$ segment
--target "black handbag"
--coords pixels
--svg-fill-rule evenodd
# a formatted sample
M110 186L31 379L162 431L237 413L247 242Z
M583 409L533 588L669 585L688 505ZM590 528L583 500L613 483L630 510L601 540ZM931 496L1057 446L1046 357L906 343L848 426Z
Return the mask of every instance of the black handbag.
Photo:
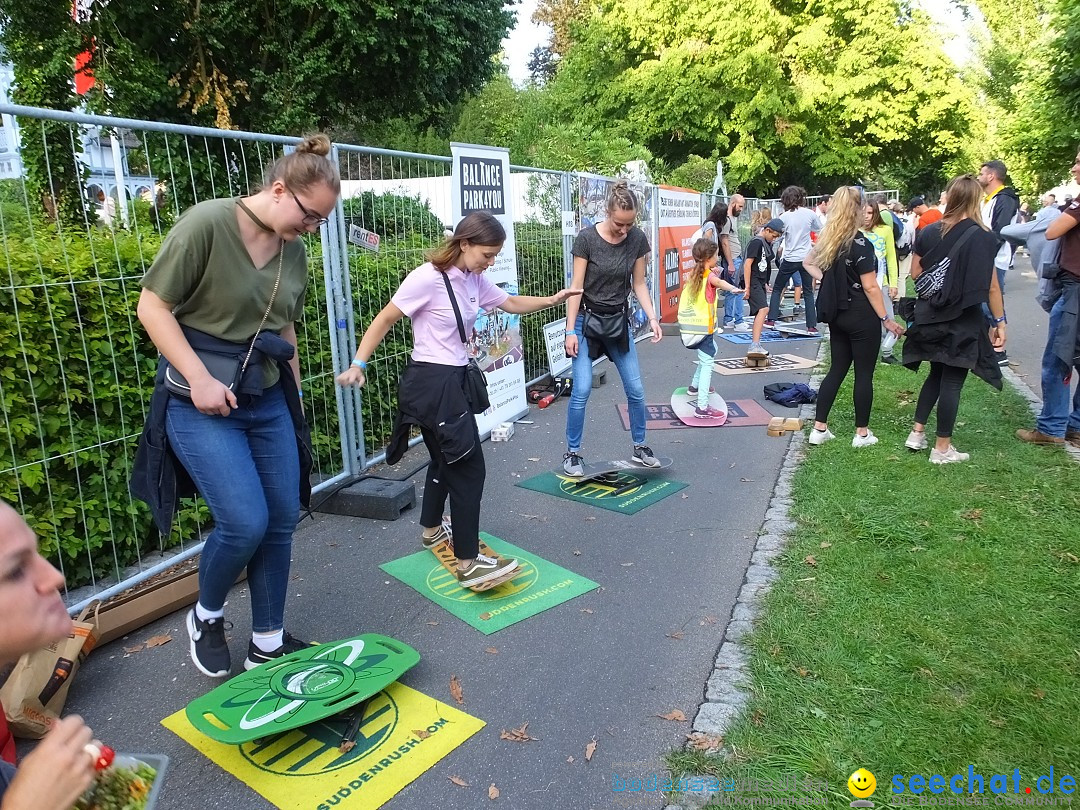
M283 263L284 240L279 251L279 263L274 287L260 324L246 352L242 357L240 353L222 353L205 350L194 350L210 374L230 390L236 393L250 361L257 340L269 315L281 282ZM164 374L164 386L171 394L191 399L192 394L190 384L170 362L166 362Z
M597 342L607 345L619 345L629 336L627 332L629 324L627 312L624 308L613 313L603 314L587 308L583 317L582 334L590 343Z
M490 403L486 377L476 360L471 358L465 367L463 389L473 414L481 414L490 408ZM451 285L444 271L442 277L457 320L459 335L464 346L468 345L462 317Z

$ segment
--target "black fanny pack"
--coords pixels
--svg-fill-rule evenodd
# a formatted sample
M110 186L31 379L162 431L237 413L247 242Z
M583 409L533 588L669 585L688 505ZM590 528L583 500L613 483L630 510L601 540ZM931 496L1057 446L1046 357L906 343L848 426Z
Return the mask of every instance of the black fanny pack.
M629 322L627 309L624 307L610 313L602 313L592 309L586 309L583 316L582 333L586 340L591 342L598 341L605 344L618 343L626 339Z

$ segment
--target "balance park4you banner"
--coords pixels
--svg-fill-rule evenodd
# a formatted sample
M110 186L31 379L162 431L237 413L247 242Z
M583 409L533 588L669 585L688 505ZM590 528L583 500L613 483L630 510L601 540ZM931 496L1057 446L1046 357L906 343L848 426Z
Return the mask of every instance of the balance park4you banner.
M509 152L502 148L452 143L452 173L453 219L455 226L465 215L480 211L488 212L498 219L506 231L506 241L493 266L484 272L492 281L512 296L518 293L515 234L511 205ZM480 434L484 435L500 422L516 420L528 412L526 396L520 316L496 310L478 313L466 350L470 357L475 357L486 374L491 408L476 417Z

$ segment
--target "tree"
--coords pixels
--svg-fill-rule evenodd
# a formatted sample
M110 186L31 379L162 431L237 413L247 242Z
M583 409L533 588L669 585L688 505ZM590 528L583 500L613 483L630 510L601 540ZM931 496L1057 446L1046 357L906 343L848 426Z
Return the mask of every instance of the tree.
M671 166L715 152L724 158L733 186L761 192L790 181L827 186L865 175L897 160L912 164L920 175L937 174L960 152L975 115L973 96L939 48L929 44L929 21L897 0L771 0L744 0L736 16L723 6L701 0L675 5L662 0L602 0L595 13L570 25L574 39L552 84L561 119L575 117L584 125L640 143Z
M551 26L553 33L549 49L559 57L566 55L574 39L572 27L586 19L589 8L583 0L540 0L531 19L535 24Z
M398 4L383 0L181 0L93 0L88 28L95 41L92 67L98 79L98 108L115 114L186 123L211 123L217 127L292 133L352 123L359 126L394 116L414 116L429 122L472 91L478 90L495 71L494 57L513 19L500 0L419 0ZM38 0L61 5L60 0Z
M558 58L549 46L538 46L532 52L527 66L530 73L531 81L536 85L541 86L554 79L558 66Z

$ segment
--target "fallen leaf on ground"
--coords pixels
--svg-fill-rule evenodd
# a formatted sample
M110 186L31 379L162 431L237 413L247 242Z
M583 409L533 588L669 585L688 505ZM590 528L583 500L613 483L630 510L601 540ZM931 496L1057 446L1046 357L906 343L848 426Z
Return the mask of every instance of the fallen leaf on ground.
M517 742L526 742L539 740L531 736L527 732L528 722L525 722L520 728L512 728L508 733L505 729L500 733L500 739Z
M686 718L684 714L681 710L675 709L666 714L658 714L656 716L666 720L677 722L685 722Z
M594 516L586 516L588 517L584 517L585 521L595 521L597 518Z
M469 787L470 784L458 776L450 776L449 779L452 783L460 787Z
M703 751L719 749L724 739L718 735L711 735L700 732L692 732L687 734L688 746L694 750Z
M803 667L798 667L797 670L798 674L802 677L807 677L812 673L807 668Z
M500 797L500 792L496 785L493 783L489 786L488 793L489 799L494 800Z
M138 652L142 650L144 645L140 644L132 647L124 647L124 652L127 654L133 654Z
M583 608L585 609L581 609L581 612L592 615L594 612L593 610L588 608Z
M585 757L586 761L590 761L597 747L597 742L595 738L585 746Z
M808 555L804 558L804 562L812 566L815 566L819 563L813 555Z
M163 634L161 635L156 635L148 639L145 643L147 649L163 645L172 641L172 637L168 635Z
M567 763L572 763L574 762L574 758L572 755L567 758Z
M751 714L750 721L754 726L761 727L764 723L764 714L761 710L756 710Z
M709 625L714 625L718 622L717 618L710 616L705 616L700 623L702 626Z
M1046 695L1045 691L1040 689L1036 689L1032 692L1032 696L1037 699L1042 700Z
M413 734L422 740L430 737L431 733L425 730L421 729L419 730L413 730Z
M828 548L832 546L832 543L825 541L824 541L820 543L820 548L824 549Z
M436 621L429 621L428 620L427 625L432 626L438 626L440 622Z
M489 654L493 655L498 654L498 649L494 647L487 647L484 651Z
M579 556L583 553L579 550L574 550L573 553L574 556Z
M681 497L683 499L688 499L690 495L686 494L682 494Z
M453 675L450 680L450 691L453 698L459 705L463 705L464 702L462 686L457 676Z
M979 508L971 509L961 514L961 517L968 520L977 521L981 519L983 515L983 511L980 507Z
M666 637L676 640L682 640L684 637L684 633L681 631L677 631L675 632L666 634Z

